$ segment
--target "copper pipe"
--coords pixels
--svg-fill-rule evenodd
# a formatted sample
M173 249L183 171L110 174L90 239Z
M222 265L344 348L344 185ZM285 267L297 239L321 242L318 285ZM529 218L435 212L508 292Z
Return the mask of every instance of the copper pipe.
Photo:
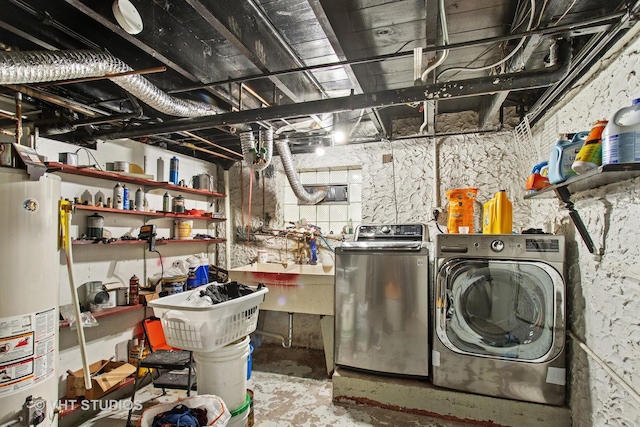
M94 110L89 107L72 100L45 92L45 91L27 86L21 85L6 85L6 87L32 97L36 98L58 105L88 116L95 117L100 115L98 111Z
M265 105L263 106L270 106L270 104L256 92L245 84L243 83L241 84L242 88L251 95L253 96L259 101Z
M15 133L11 131L3 129L0 129L0 134L3 135L11 136L15 136Z
M233 161L238 161L225 155L208 150L197 146L191 143L181 143L183 144L177 143L180 145L199 151L210 154L214 156L219 157Z
M16 121L19 119L14 115L8 114L1 112L0 113L0 117L6 118L12 120Z
M199 141L213 146L238 156L242 157L242 154L239 153L222 146L216 144L191 132L185 131L180 133L184 134Z
M151 68L140 70L133 70L125 72L111 74L107 74L103 76L97 77L91 77L74 79L59 81L52 82L48 82L32 85L34 87L42 87L62 85L77 83L94 81L107 79L131 75L141 75L154 73L158 72L162 72L166 71L166 66L160 66L158 67Z

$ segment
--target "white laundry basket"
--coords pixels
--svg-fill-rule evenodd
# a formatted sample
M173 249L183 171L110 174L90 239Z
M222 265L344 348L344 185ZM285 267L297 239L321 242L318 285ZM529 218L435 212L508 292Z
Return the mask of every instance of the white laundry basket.
M153 308L155 314L161 321L167 342L171 347L197 352L206 353L214 351L250 334L256 329L260 304L269 290L264 287L248 295L210 306L202 307L195 307L185 306L184 302L195 292L200 292L200 289L171 295L151 301L147 304Z

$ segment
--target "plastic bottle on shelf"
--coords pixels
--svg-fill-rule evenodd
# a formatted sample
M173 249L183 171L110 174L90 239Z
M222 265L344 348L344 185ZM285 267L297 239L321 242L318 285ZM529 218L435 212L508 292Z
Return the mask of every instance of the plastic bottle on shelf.
M623 108L614 113L602 133L602 165L611 164L640 162L640 98L633 99L632 106Z

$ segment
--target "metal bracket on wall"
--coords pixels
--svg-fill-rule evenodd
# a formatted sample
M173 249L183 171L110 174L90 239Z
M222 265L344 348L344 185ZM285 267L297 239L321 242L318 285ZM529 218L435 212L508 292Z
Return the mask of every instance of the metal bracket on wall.
M556 195L564 204L569 213L569 215L581 237L591 254L596 254L596 249L592 239L579 214L574 208L574 204L571 199L571 194L569 190L565 185L554 189ZM597 254L602 255L602 249Z

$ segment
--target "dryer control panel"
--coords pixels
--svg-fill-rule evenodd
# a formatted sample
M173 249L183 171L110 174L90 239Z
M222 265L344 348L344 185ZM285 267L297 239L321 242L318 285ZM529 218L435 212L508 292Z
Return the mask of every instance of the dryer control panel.
M564 261L564 236L513 234L504 235L474 234L440 234L435 236L434 242L435 258L450 258L455 256L468 257L486 257L508 259L543 259L549 261Z

